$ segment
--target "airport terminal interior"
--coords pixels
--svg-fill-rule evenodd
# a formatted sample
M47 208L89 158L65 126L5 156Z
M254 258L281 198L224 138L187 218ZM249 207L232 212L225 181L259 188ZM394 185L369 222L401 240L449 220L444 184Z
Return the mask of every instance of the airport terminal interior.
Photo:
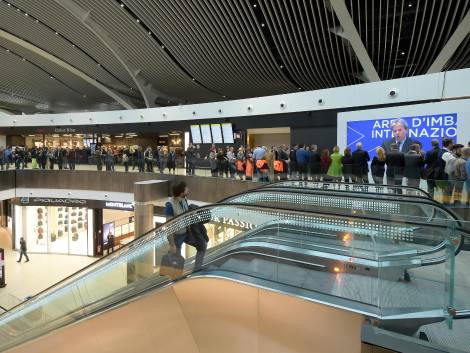
M470 4L469 0L180 0L0 0L0 352L277 353L455 353L470 352Z

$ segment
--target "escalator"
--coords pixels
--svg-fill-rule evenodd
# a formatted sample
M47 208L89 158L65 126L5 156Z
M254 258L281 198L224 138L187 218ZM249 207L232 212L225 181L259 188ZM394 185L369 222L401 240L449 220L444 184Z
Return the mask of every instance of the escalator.
M96 321L110 312L121 311L150 297L159 299L159 293L200 281L214 280L235 283L241 286L279 293L336 309L337 313L344 312L379 322L384 327L413 330L423 324L442 320L447 317L447 299L443 282L417 279L411 283L397 282L397 274L408 268L418 268L430 263L450 261L456 252L451 240L459 237L455 232L442 224L420 224L418 227L410 222L399 222L389 219L377 219L334 213L300 210L232 202L203 207L175 218L129 244L0 316L0 351L18 347L13 351L21 351L21 345L36 339L32 344L53 339L75 324L86 329L94 326ZM238 232L226 230L219 236L220 242L210 244L201 270L193 272L194 257L188 253L183 273L175 279L159 275L159 268L162 258L170 249L168 237L192 224L203 222L208 225L237 224ZM142 313L127 311L128 318L122 317L124 325ZM411 235L420 241L402 241Z
M411 196L426 199L432 199L431 195L418 187L376 184L365 184L349 183L329 181L319 181L297 180L289 180L287 181L280 181L273 183L267 184L261 187L262 188L282 187L303 189L320 190L326 190L338 192L354 192L371 195L369 196L378 195L384 195Z
M409 195L398 197L392 194L377 194L372 198L365 194L348 191L339 191L320 189L302 189L294 187L273 184L272 186L248 191L225 199L221 202L228 203L244 203L262 206L275 207L286 209L328 213L347 216L352 220L359 219L363 221L367 219L382 221L389 221L412 225L405 231L404 227L401 234L385 241L409 243L409 242L430 244L434 242L437 246L436 250L445 246L444 239L433 231L425 227L429 224L443 227L456 227L454 234L453 242L456 249L456 255L460 251L466 238L470 238L470 233L462 227L458 217L450 210L432 200ZM384 236L389 236L385 232Z

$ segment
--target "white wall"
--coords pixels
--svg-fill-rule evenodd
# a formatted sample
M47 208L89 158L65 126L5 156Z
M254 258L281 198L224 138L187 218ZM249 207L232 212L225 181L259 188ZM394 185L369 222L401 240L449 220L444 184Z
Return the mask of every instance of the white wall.
M437 100L447 98L470 97L470 68L453 72L433 74L400 79L327 89L246 99L201 104L145 109L115 111L56 114L25 115L0 118L0 127L19 126L60 126L102 124L114 124L144 122L154 122L237 117L241 116L252 117L257 115L278 114L286 114L294 112L339 109L343 109L362 106L412 102L428 100ZM398 94L393 97L388 96L391 90L395 90ZM323 103L318 103L321 98Z
M458 120L457 123L457 142L466 145L470 140L470 99L462 99L460 100L455 100L432 103L422 104L405 105L396 107L365 110L338 113L337 139L338 143L342 151L346 146L347 136L347 121L359 121L390 118L395 118L426 115L431 115L457 113Z

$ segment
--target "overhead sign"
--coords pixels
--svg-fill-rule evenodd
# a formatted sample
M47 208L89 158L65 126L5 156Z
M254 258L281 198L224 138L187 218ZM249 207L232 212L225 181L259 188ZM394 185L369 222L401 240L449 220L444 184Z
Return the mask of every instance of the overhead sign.
M118 202L111 201L107 201L105 204L105 208L109 208L127 210L134 210L134 206L132 203Z
M87 200L83 199L67 198L57 198L35 197L31 197L33 198L25 197L21 197L19 201L20 204L31 205L35 205L39 204L42 205L46 204L63 205L77 205L84 206L87 204Z
M381 146L384 141L393 138L392 127L393 122L398 119L402 119L406 121L409 127L408 134L408 138L422 142L424 151L431 149L431 140L438 139L441 143L444 136L455 140L457 136L457 122L458 118L457 113L444 114L415 116L394 117L381 119L348 121L347 124L347 146L354 150L356 143L361 142L363 145L363 149L374 155L376 147Z
M134 211L134 204L125 202L115 201L108 201L94 200L71 198L58 198L36 197L21 197L13 200L13 204L18 204L24 206L58 206L73 207L100 208L104 208L126 210Z

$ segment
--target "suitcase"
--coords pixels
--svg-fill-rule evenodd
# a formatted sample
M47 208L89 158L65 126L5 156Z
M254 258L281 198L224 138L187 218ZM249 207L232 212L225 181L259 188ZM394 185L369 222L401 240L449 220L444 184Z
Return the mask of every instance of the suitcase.
M171 278L171 279L175 279L183 274L184 265L185 261L184 257L177 253L169 252L163 256L160 267L160 276L167 276Z

